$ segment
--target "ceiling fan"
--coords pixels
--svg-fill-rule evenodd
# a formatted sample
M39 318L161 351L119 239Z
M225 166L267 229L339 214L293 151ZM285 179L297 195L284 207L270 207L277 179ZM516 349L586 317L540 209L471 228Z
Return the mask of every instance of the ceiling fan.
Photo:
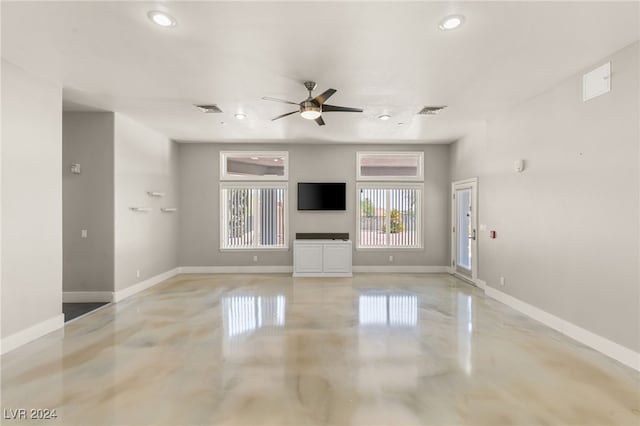
M298 110L283 114L276 117L270 121L274 121L299 112L302 117L309 120L313 120L320 126L325 125L322 115L323 112L364 112L359 108L354 108L330 105L325 103L336 91L336 89L329 89L316 97L312 97L312 92L316 87L316 83L311 81L306 81L304 84L309 93L308 98L299 103L270 97L264 97L261 99L300 106Z

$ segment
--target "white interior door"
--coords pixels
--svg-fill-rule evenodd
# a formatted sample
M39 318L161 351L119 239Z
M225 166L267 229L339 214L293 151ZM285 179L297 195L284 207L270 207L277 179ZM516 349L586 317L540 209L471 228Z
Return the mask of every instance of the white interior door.
M477 234L477 219L478 215L477 206L477 178L452 183L452 266L455 274L475 282L477 275Z

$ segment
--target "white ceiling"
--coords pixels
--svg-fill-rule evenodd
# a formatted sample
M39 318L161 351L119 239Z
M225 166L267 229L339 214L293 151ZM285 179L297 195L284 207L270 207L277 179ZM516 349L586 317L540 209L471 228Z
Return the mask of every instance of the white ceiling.
M82 2L2 2L2 57L31 72L63 84L66 110L101 109L121 112L178 141L272 142L283 141L362 142L449 142L462 136L473 126L497 112L544 91L552 85L639 38L639 3L527 2L269 2L174 2L161 5L179 21L175 28L162 28L151 23L145 14L159 5L149 2ZM324 113L326 126L321 127L296 115L271 123L271 117L294 110L294 106L260 100L264 95L299 101L307 97L302 82L308 79L318 81L318 93L330 87L338 90L330 104L364 108L364 113ZM466 22L459 30L443 32L436 27L444 16L454 13L466 15ZM415 116L424 105L449 105L439 116ZM224 114L204 114L191 105L201 103L218 103ZM375 118L382 113L392 114L392 120L382 121ZM249 116L241 122L232 116L239 111Z

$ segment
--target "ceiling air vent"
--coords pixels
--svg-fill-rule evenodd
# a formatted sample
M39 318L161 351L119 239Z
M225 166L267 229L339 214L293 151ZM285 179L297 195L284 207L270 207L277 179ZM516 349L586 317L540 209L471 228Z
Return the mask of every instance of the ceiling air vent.
M435 115L442 110L446 108L446 106L425 106L416 114L421 115Z
M194 105L204 113L222 113L222 110L215 104L211 104L209 105Z

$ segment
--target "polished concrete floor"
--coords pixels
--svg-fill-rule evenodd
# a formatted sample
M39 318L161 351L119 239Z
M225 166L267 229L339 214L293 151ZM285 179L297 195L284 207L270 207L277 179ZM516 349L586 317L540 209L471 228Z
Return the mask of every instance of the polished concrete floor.
M351 279L296 279L283 275L181 275L121 302L106 307L66 325L64 329L2 356L2 400L3 418L19 408L56 409L56 420L29 420L33 424L97 425L400 425L640 425L640 380L638 373L523 316L496 301L485 298L480 291L448 275L407 275L361 274ZM3 424L25 423L4 419Z

